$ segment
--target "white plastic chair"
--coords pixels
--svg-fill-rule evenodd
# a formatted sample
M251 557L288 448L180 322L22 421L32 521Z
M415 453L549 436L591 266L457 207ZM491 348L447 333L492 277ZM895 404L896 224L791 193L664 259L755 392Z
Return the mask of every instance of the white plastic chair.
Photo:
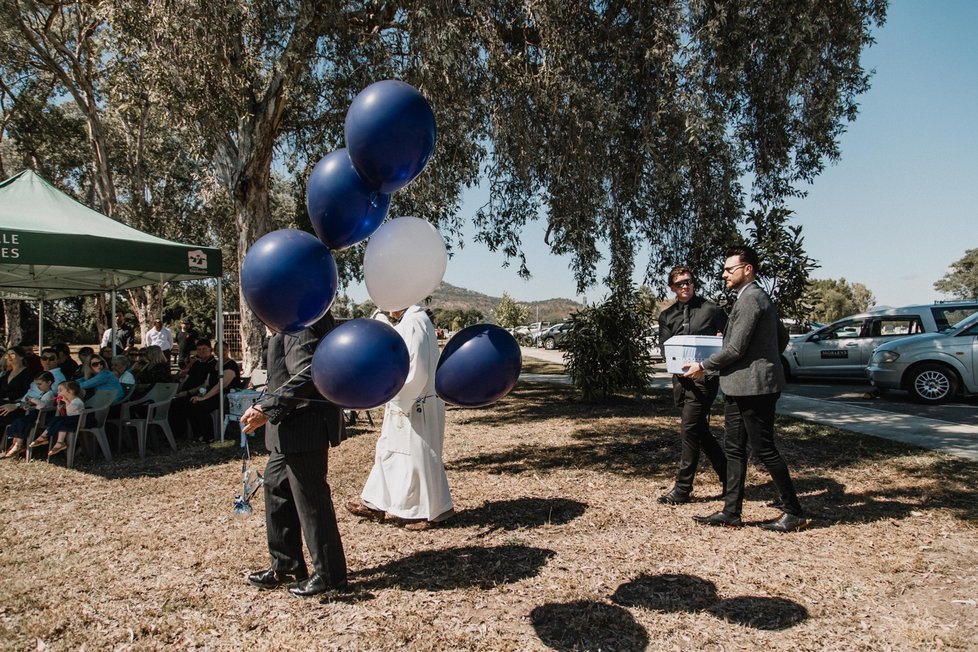
M262 369L256 369L252 371L249 384L250 388L258 389L264 387L267 383L267 371Z
M56 413L54 406L42 409L39 413L33 429L29 433L25 443L27 447L26 452L26 461L30 461L32 457L32 449L30 445L44 430L48 417Z
M148 430L150 426L156 426L163 432L172 450L176 452L177 448L173 433L168 421L169 408L177 389L174 383L167 383L174 386L168 398L147 403L147 416L143 419L135 419L131 418L123 421L123 427L130 427L136 430L137 442L140 457L145 459Z
M76 430L67 434L67 467L72 469L78 440L83 433L91 434L96 440L106 460L111 461L111 453L105 429L105 425L109 410L113 402L118 396L117 390L111 389L101 389L88 401L85 408L80 414ZM91 415L95 423L87 426L89 414Z
M132 407L134 406L163 401L170 400L174 397L180 384L176 382L155 383L147 393L137 399L125 402L120 405L120 409L119 418L109 422L116 426L118 432L117 445L117 450L121 451L122 441L126 429L125 422L133 420Z

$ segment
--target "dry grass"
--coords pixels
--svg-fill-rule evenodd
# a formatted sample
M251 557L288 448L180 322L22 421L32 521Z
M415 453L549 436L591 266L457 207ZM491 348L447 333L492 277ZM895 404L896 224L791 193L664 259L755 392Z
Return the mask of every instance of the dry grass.
M267 566L262 500L249 520L230 515L240 467L235 447L187 448L141 460L129 453L108 464L83 460L76 470L41 462L3 462L0 468L0 646L6 649L313 649L512 650L536 649L667 650L783 650L977 649L978 632L976 531L978 471L973 463L791 420L780 421L783 447L814 525L804 532L779 536L753 527L734 530L699 527L690 517L719 507L708 497L681 507L660 506L654 499L670 486L678 455L676 414L664 395L597 406L581 405L568 388L525 383L498 405L480 410L449 409L446 462L459 516L447 527L421 532L357 520L343 510L338 514L355 591L337 601L296 600L283 591L257 592L243 581L247 572ZM356 495L369 470L377 428L361 428L330 456L330 476L337 505ZM744 517L753 523L776 514L764 504L774 495L765 474L753 468ZM703 472L697 496L716 494L719 486Z

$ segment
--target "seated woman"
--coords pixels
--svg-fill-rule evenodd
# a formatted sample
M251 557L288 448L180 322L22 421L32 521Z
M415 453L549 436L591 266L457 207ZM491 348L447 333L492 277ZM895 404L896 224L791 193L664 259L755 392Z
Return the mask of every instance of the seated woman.
M84 403L81 397L81 389L79 383L72 381L65 381L59 385L58 400L58 413L47 426L41 436L31 443L32 448L48 445L51 437L57 437L55 445L51 448L48 454L49 458L65 450L67 434L77 428L79 417L84 409Z
M71 379L79 382L91 376L90 371L89 362L94 354L94 348L87 346L80 348L78 352L80 363L77 368L75 373Z
M127 390L135 386L137 382L135 377L129 369L130 365L129 359L127 355L116 355L111 358L110 365L111 370L117 377L123 388Z
M6 350L5 358L7 370L0 379L0 405L20 402L30 388L33 378L27 366L25 350L18 346L13 346ZM13 421L13 414L0 417L0 432Z
M45 371L36 376L34 383L41 395L27 398L28 405L25 406L25 414L14 419L10 426L8 433L11 439L11 444L2 459L12 458L23 454L26 449L26 439L37 421L40 411L53 406L55 402L55 394L52 388L56 380L52 373Z
M171 373L169 360L160 347L155 344L146 348L142 353L145 364L137 374L134 370L137 382L137 388L134 396L144 395L154 384L159 383L174 382Z
M112 404L120 402L126 397L126 391L122 386L118 378L112 371L108 369L104 359L97 355L93 355L88 363L89 371L89 376L78 384L86 398L101 389L110 389L115 390L117 394Z

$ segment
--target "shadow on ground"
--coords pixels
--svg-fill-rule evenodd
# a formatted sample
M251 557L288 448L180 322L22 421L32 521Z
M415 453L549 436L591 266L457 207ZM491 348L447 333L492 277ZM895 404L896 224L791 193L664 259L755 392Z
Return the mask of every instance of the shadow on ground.
M643 575L620 586L611 597L613 602L620 605L667 613L684 612L704 612L726 621L755 629L766 630L782 630L795 626L808 618L807 608L793 601L780 597L743 596L721 599L713 582L695 576L682 574L677 575L664 574L660 575Z
M522 498L502 501L489 501L477 508L460 511L445 527L468 527L475 526L488 527L494 530L513 530L538 527L546 525L560 525L565 524L581 516L587 510L587 504L578 501L560 498Z
M511 583L537 576L541 569L556 553L552 550L518 545L502 545L490 547L468 546L418 552L373 568L368 568L353 574L358 589L364 591L395 587L404 590L438 591L476 587L489 590L501 584Z
M959 518L978 521L978 464L911 446L780 416L777 422L778 443L801 493L808 494L804 505L816 519L815 526L844 522L863 522L908 516L915 509L948 509ZM487 452L456 459L450 465L456 470L514 474L574 468L611 472L627 476L671 476L679 461L678 414L663 391L647 399L623 398L607 403L590 405L577 400L573 390L561 386L519 386L513 393L519 400L480 411L469 410L461 419L467 423L486 425L519 424L527 429L521 443L507 450ZM837 478L838 473L888 473L871 492L849 494ZM566 433L558 444L536 443L550 438L544 434L556 427ZM759 495L748 488L747 500L775 499L773 488ZM723 435L715 425L714 434Z
M582 600L568 603L553 603L534 608L530 614L530 620L540 641L552 649L561 650L610 650L633 651L645 650L650 643L648 633L627 610L617 606L595 601Z

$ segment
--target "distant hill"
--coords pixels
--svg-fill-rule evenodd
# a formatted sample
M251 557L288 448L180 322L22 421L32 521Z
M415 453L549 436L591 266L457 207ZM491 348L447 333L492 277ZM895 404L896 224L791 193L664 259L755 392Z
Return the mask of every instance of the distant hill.
M501 301L501 297L495 297L462 288L444 282L431 296L430 308L455 309L475 309L481 311L488 321L495 322L495 310ZM566 320L571 313L584 307L582 303L567 298L554 298L538 301L518 301L528 308L527 322L542 321L558 322Z

